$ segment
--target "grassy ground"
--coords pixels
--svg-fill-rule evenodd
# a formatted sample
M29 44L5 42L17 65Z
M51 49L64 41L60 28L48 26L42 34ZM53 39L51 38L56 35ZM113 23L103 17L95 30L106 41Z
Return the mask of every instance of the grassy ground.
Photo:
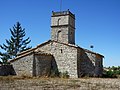
M120 90L120 79L114 79L106 78L108 79L100 78L86 78L72 79L56 78L50 78L40 77L42 78L36 77L28 77L24 76L22 77L12 76L9 76L5 77L0 77L0 90Z

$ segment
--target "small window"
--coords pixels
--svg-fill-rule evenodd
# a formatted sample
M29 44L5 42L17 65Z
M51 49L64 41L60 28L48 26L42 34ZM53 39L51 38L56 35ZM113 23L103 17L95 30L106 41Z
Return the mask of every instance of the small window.
M60 33L62 31L60 30L57 32Z
M60 25L60 22L61 18L59 18L57 22L57 25Z
M57 41L62 41L62 33L60 29L57 34Z
M61 53L63 53L63 50L61 48Z

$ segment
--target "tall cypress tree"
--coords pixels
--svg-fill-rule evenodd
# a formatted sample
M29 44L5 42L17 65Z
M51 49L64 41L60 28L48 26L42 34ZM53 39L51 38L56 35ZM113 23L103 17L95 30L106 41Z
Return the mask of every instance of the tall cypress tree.
M26 34L25 32L25 28L22 28L20 23L18 22L17 21L16 26L15 24L11 30L10 28L11 36L9 40L6 39L6 44L0 45L0 48L4 50L6 52L2 53L4 52L0 52L0 58L2 59L3 63L7 63L8 60L11 59L15 58L17 55L19 53L23 51L31 48L32 47L27 45L31 42L31 41L29 37L25 39L24 38Z

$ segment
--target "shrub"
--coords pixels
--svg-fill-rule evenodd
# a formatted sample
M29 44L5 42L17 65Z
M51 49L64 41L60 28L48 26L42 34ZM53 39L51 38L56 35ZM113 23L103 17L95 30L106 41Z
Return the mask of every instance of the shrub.
M60 75L60 71L59 73L58 69L51 69L51 72L50 77L59 77Z
M104 70L103 75L104 78L118 78L120 74L120 66L117 67L114 66L106 68L108 70Z
M60 73L60 77L63 78L69 78L69 75L67 71L66 71L62 73Z

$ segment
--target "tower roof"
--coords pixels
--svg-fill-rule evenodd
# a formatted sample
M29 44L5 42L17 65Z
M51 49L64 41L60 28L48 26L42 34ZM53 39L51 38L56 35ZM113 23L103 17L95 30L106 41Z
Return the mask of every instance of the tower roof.
M52 11L52 17L53 17L56 16L54 17L59 16L69 15L72 16L74 19L75 17L75 15L69 11L69 9L66 11L62 11L56 12Z

